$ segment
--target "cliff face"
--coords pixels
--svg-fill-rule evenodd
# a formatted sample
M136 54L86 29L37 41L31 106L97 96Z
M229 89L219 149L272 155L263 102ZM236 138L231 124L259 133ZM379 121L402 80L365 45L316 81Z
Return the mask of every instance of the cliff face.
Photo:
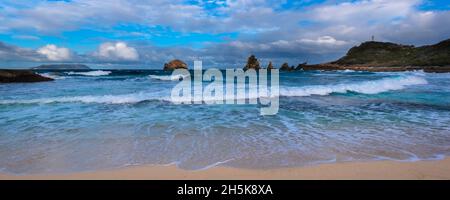
M450 39L441 42L435 45L418 47L402 45L392 43L374 42L366 42L349 50L346 56L330 64L345 65L364 65L374 67L395 67L418 66L450 66Z
M45 77L44 77L33 72L28 70L0 70L0 83L5 83L24 82L37 82L52 81L53 79Z

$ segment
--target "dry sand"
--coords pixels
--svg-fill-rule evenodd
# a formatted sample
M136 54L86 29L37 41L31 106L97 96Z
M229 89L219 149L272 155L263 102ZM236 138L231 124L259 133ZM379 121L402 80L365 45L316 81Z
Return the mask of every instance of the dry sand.
M325 179L340 180L355 179L359 180L363 179L396 179L409 179L416 180L429 179L433 180L438 179L450 179L450 158L438 161L400 162L388 161L355 163L355 162L331 164L325 164L316 166L297 168L290 168L270 170L252 170L223 167L217 167L200 171L188 171L180 169L174 166L146 166L130 167L122 169L68 174L35 175L19 176L14 175L0 174L0 180L34 179L67 180L77 180L81 179L96 180L108 180L112 179L125 180L172 180L176 179L187 180L222 180L226 179L239 180L246 179L257 180L293 180L321 180Z

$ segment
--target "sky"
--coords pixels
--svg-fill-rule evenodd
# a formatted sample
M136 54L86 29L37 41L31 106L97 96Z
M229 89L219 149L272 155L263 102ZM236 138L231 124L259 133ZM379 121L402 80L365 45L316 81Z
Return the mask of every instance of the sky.
M51 63L81 63L100 68L139 68L160 69L164 63L176 58L181 59L193 66L193 60L202 60L205 67L242 67L250 54L255 54L264 66L270 61L279 66L286 61L293 66L304 62L317 63L332 61L344 55L352 47L370 39L373 35L377 41L400 43L419 46L436 43L450 38L450 0L295 0L95 0L0 0L0 68L22 68Z

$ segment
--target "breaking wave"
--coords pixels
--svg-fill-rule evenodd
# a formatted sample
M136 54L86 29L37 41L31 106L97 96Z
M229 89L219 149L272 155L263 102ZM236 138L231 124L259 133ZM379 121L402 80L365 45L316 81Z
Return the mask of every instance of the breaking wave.
M340 93L355 92L363 94L376 94L389 91L403 89L407 86L426 84L428 83L424 78L415 76L404 76L406 77L386 78L380 80L368 81L347 84L329 85L323 85L299 87L290 87L280 88L280 96L291 97L302 97L315 95L319 95L323 96L332 94L333 93ZM129 104L152 100L173 102L170 97L158 96L148 92L141 92L137 93L118 95L110 95L94 96L90 95L86 96L56 97L25 100L0 100L0 104L37 104L60 103L72 103L76 102L87 103L122 104ZM244 99L251 99L259 97L257 93L251 93ZM203 99L205 101L222 100L220 99Z
M69 72L66 74L70 75L74 75L91 76L106 76L111 74L112 73L111 71L107 71L97 70L97 71L81 72Z
M77 102L86 103L93 103L116 104L123 104L138 103L143 101L152 100L164 100L164 98L155 98L147 93L141 92L139 93L128 94L120 95L113 95L91 96L92 95L84 96L76 96L60 97L44 98L25 100L6 100L0 101L0 104L39 104L60 103L73 103Z
M65 79L65 77L63 76L58 75L54 73L39 73L39 75L49 78L57 80L60 79Z
M294 87L280 88L280 95L290 97L299 97L317 95L325 96L334 93L341 93L354 92L364 94L376 94L389 91L396 90L402 90L407 86L427 84L428 83L424 78L416 76L403 76L405 77L388 78L380 79L382 80L366 81L362 82L345 84L329 85L306 86L304 87Z
M167 81L179 81L184 79L185 78L189 77L189 75L165 75L167 76L161 75L162 76L158 75L149 75L150 78L158 80Z

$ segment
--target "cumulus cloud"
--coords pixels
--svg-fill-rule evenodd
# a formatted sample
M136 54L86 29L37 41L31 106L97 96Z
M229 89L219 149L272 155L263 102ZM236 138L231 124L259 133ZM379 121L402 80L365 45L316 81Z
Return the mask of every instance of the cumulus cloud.
M344 45L348 43L345 41L337 40L334 38L330 36L322 36L316 39L303 39L299 40L300 43L311 44L322 46L322 45L337 46Z
M126 43L122 42L110 43L112 42L108 42L100 45L97 52L96 51L95 55L102 59L106 60L121 61L119 60L126 61L136 61L139 59L139 55L136 49L132 47L129 47Z
M48 45L47 45L38 49L37 52L42 55L47 57L46 58L50 61L66 61L71 59L72 55L71 51L68 48L58 47L56 45L50 44Z

